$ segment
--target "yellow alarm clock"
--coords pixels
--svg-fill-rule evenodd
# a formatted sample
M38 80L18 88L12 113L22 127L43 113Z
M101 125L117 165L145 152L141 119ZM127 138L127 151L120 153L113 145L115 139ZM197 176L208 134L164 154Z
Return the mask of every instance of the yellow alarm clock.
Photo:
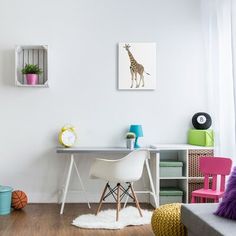
M73 147L71 146L75 145L77 139L77 135L75 131L75 128L74 127L70 125L67 125L63 127L62 128L60 132L58 137L59 139L59 143L64 146L67 147Z

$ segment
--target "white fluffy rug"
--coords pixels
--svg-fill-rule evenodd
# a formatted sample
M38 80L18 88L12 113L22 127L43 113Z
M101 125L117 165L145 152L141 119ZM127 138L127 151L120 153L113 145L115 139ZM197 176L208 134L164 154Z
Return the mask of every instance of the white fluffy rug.
M93 214L82 215L76 218L72 223L72 225L82 228L104 229L121 229L125 227L126 226L133 225L137 225L150 224L151 222L152 211L144 210L142 210L143 216L144 217L140 217L139 213L137 208L131 206L124 208L120 211L119 216L119 220L120 221L116 222L116 210L111 210L113 209L102 211L96 216Z

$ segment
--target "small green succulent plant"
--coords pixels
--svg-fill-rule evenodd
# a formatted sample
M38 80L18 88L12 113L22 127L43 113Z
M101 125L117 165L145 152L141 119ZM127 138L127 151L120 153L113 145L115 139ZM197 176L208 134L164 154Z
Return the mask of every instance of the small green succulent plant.
M126 139L135 139L136 137L135 133L131 132L128 132L126 135Z
M38 67L40 66L33 64L26 64L24 68L21 70L22 74L38 74L38 75L42 73L43 72L41 68Z

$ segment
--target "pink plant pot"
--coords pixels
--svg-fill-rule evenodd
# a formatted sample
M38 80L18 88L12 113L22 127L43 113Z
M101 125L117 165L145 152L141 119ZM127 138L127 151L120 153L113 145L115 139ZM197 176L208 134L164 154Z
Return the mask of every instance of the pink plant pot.
M26 80L28 85L34 85L38 84L38 75L36 74L26 74Z

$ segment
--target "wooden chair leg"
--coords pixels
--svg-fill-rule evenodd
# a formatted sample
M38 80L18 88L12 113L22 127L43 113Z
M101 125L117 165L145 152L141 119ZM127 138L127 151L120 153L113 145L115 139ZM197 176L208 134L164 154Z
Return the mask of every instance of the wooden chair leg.
M107 189L109 185L108 183L107 183L104 189L100 199L99 205L97 211L95 215L97 215L99 212L101 208L103 201L103 199L105 195Z
M135 201L135 203L141 217L143 217L141 209L136 195L133 188L132 184L130 184L130 188Z
M117 187L117 204L116 217L116 221L120 220L119 219L120 204L120 185L118 182Z

